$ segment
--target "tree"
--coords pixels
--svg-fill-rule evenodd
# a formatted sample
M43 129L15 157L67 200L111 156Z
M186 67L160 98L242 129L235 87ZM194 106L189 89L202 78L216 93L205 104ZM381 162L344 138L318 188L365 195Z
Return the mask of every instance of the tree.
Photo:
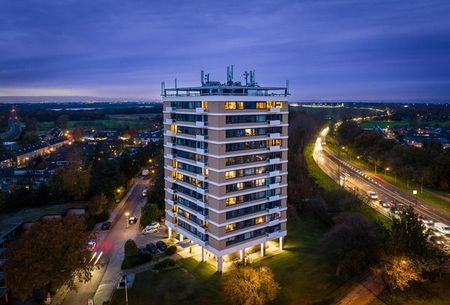
M161 211L156 204L152 204L146 203L141 209L140 226L143 228L149 224L153 222L158 220L161 216Z
M78 124L73 128L72 132L73 138L76 142L82 141L81 140L84 134L84 130L82 126Z
M83 200L87 194L89 190L90 182L91 178L90 171L83 169L80 165L74 164L69 167L64 169L63 174L64 189L73 199L78 200Z
M134 240L130 239L128 240L127 240L124 246L124 248L125 256L130 257L136 256L138 253L138 248Z
M380 245L380 231L375 223L369 221L360 215L355 213L346 213L339 216L335 219L336 224L325 236L321 242L321 251L326 260L335 270L336 275L351 276L365 270L377 261Z
M394 219L391 229L391 246L393 250L402 253L406 253L416 259L428 259L431 248L428 239L428 235L423 224L418 219L417 215L412 207L410 206L401 214L399 219Z
M101 215L104 211L108 210L109 202L107 198L104 193L100 193L102 194L95 196L91 198L89 205L89 213L94 216Z
M21 139L21 143L24 145L32 144L37 143L41 140L36 132L27 132L25 133L24 133Z
M76 282L88 282L91 278L91 271L95 268L89 261L91 254L87 248L87 243L91 236L86 230L84 219L76 216L67 216L63 219L44 220L33 224L20 240L11 246L7 253L7 259L5 267L6 280L9 288L15 296L23 300L30 296L34 288L44 288L53 291L64 285L72 290L76 290Z
M271 270L265 267L261 267L255 268L247 266L241 266L226 275L223 282L223 291L225 295L229 300L231 304L248 305L262 305L274 300L279 292L280 288L274 278L274 276Z
M393 294L397 289L402 291L409 287L412 283L422 281L421 272L422 272L421 268L416 261L406 256L389 256L382 259L381 270L381 275L383 280L388 288L392 298L393 298Z
M65 114L58 116L58 118L56 120L56 126L62 129L66 128L69 120L69 116Z

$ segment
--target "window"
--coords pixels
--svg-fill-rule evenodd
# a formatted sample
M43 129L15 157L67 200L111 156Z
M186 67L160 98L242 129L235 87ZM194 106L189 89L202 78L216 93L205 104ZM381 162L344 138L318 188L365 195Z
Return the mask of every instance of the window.
M267 102L267 107L270 108L282 108L283 106L283 102L279 101L272 101Z
M266 109L266 105L267 106L265 102L256 102L256 109Z
M173 124L170 125L170 129L173 133L177 133L177 125Z
M253 136L255 133L255 129L249 128L248 128L244 130L245 136Z
M208 102L206 101L202 101L202 108L204 109L208 109Z
M274 139L272 140L268 140L268 146L281 146L282 144L282 140L280 139Z
M236 108L236 102L225 102L225 109L228 110L235 110Z
M227 198L226 200L226 204L227 206L236 204L236 197L231 197L233 198Z
M225 226L225 230L228 232L235 230L236 226L235 224L229 224Z
M256 220L256 224L260 224L265 222L264 219L264 217L257 217Z
M256 179L255 181L255 185L256 187L261 186L263 186L265 183L265 179L263 178L261 179Z
M236 177L236 171L227 171L225 174L225 178L228 179L232 179Z

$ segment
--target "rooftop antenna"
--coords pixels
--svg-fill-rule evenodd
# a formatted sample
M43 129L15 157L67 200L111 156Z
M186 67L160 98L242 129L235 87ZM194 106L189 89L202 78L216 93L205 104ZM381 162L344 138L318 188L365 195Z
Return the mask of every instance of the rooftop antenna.
M289 95L289 80L286 80L286 86L285 95Z
M234 68L232 64L231 67L230 75L231 79L231 82L233 82L233 77L234 79L233 73L234 75Z
M208 83L209 81L209 73L205 74L205 82Z
M256 84L255 70L253 70L253 81L252 85L255 86Z
M248 86L248 80L249 74L246 70L243 75L244 75L245 81L245 85Z
M177 89L177 78L175 78L175 89Z
M161 96L162 96L166 95L164 94L165 92L165 83L163 80L161 83Z
M205 83L204 82L205 75L204 77L204 72L205 71L201 70L201 83L203 87Z
M230 68L231 67L227 66L227 83L228 85L231 81L230 76Z

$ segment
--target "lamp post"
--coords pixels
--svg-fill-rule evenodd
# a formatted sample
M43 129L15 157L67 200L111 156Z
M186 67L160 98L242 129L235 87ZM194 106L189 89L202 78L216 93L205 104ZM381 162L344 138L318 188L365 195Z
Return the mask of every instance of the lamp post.
M417 190L413 190L413 194L415 197L415 203L417 206L417 200L418 200L417 196L418 192Z
M387 175L387 172L390 171L390 167L386 167L385 170L385 175Z
M129 222L128 218L130 214L129 212L125 212L126 220L126 228L130 227L129 226Z

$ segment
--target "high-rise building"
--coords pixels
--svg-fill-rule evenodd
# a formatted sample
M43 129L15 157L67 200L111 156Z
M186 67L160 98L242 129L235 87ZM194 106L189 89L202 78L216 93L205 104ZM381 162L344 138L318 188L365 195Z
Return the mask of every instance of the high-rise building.
M202 70L201 87L167 88L162 85L162 94L164 106L164 141L166 224L169 229L169 239L177 232L182 240L186 238L201 247L201 256L204 261L206 252L215 256L218 271L222 271L224 256L239 251L242 258L245 254L245 249L256 246L261 246L261 255L265 254L266 242L275 240L281 249L286 235L288 130L288 99L289 93L287 87L260 87L255 81L254 71L245 74L245 84L233 81L233 69L228 69L226 84L209 80L209 75L204 75Z

